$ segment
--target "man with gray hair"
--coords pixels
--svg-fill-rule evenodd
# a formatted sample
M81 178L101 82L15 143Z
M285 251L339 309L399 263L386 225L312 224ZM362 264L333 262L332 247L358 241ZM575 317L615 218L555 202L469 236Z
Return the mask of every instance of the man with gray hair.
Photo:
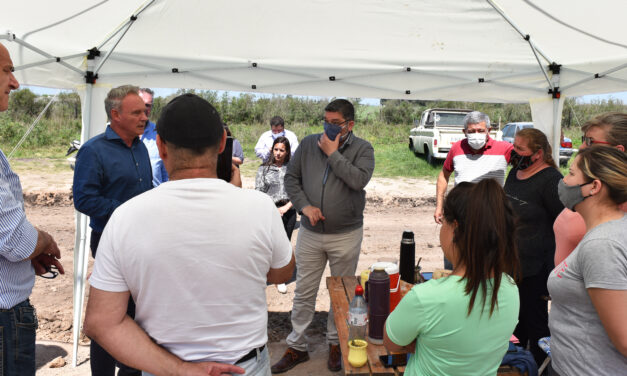
M441 224L444 197L448 186L450 175L455 171L455 184L466 181L474 183L486 178L496 179L503 186L507 167L513 145L503 141L496 141L489 136L490 122L488 115L478 111L474 111L467 114L464 120L464 133L467 137L452 145L437 180L436 191L436 209L434 215L436 223Z
M116 208L128 200L152 188L152 176L150 159L146 147L139 138L143 133L148 119L145 111L146 107L144 101L140 96L138 86L125 85L110 90L105 101L105 109L110 122L105 132L92 138L82 145L77 154L73 184L74 204L76 210L90 217L91 236L90 240L92 255L95 258L101 236L106 224ZM113 376L115 371L115 360L101 347L93 340L90 349L91 375ZM128 368L120 364L120 371L117 375L141 375L139 371ZM134 317L135 306L130 299L127 311L130 317Z

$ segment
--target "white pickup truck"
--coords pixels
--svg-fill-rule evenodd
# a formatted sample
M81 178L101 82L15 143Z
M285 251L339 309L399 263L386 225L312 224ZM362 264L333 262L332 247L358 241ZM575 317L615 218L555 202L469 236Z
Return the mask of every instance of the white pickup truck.
M416 154L425 154L426 161L431 164L435 162L435 159L445 159L452 145L466 136L463 132L464 126L463 120L467 113L473 110L459 109L439 109L428 109L423 112L419 121L415 119L414 123L415 127L410 130L409 141L409 149ZM500 140L502 133L493 127L490 132L491 137L495 139Z

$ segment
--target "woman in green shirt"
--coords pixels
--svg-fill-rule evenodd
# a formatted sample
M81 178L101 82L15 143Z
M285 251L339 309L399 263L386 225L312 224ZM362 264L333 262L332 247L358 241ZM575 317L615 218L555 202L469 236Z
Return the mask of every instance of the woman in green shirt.
M406 295L387 319L384 342L389 351L412 353L404 375L495 375L508 347L508 341L517 322L519 307L518 289L512 277L518 274L518 263L514 235L515 227L512 209L501 186L495 180L485 179L476 184L460 183L448 195L444 203L442 227L440 233L441 246L445 257L453 262L453 271L450 276L417 285Z

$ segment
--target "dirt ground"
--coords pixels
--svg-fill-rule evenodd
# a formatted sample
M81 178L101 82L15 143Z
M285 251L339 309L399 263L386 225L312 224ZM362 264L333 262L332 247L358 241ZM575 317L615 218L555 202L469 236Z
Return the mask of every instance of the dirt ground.
M72 171L50 174L28 170L19 171L25 195L27 217L33 224L51 233L62 251L62 262L66 271L65 275L52 280L37 278L31 299L37 310L39 322L37 353L38 376L63 375L78 376L89 375L89 339L81 337L77 359L78 367L72 367L73 257L75 233L75 222L70 190L72 178ZM433 221L435 186L433 182L419 179L373 179L367 187L367 204L365 212L364 237L357 271L366 269L380 258L398 258L402 231L407 229L415 232L416 246L416 259L422 257L423 270L430 271L442 266L442 255L439 243L439 229ZM285 375L333 375L326 368L327 348L324 337L329 300L324 278L330 274L327 266L316 302L316 315L309 329L310 340L309 347L311 360L286 373ZM268 327L269 345L272 364L281 357L286 347L285 340L291 329L289 317L295 284L289 284L287 294L281 294L271 285L266 291L269 315ZM254 177L244 176L244 188L253 188ZM51 368L52 361L60 357L65 365L59 368ZM294 245L299 232L295 230L292 240Z

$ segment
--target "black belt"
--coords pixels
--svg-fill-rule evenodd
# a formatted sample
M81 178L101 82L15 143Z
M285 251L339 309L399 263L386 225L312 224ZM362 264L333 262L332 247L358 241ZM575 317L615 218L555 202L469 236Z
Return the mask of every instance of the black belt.
M261 347L253 349L248 353L238 360L235 364L239 364L249 360L256 356L257 354L257 350L260 354L265 348L265 345L261 346Z

